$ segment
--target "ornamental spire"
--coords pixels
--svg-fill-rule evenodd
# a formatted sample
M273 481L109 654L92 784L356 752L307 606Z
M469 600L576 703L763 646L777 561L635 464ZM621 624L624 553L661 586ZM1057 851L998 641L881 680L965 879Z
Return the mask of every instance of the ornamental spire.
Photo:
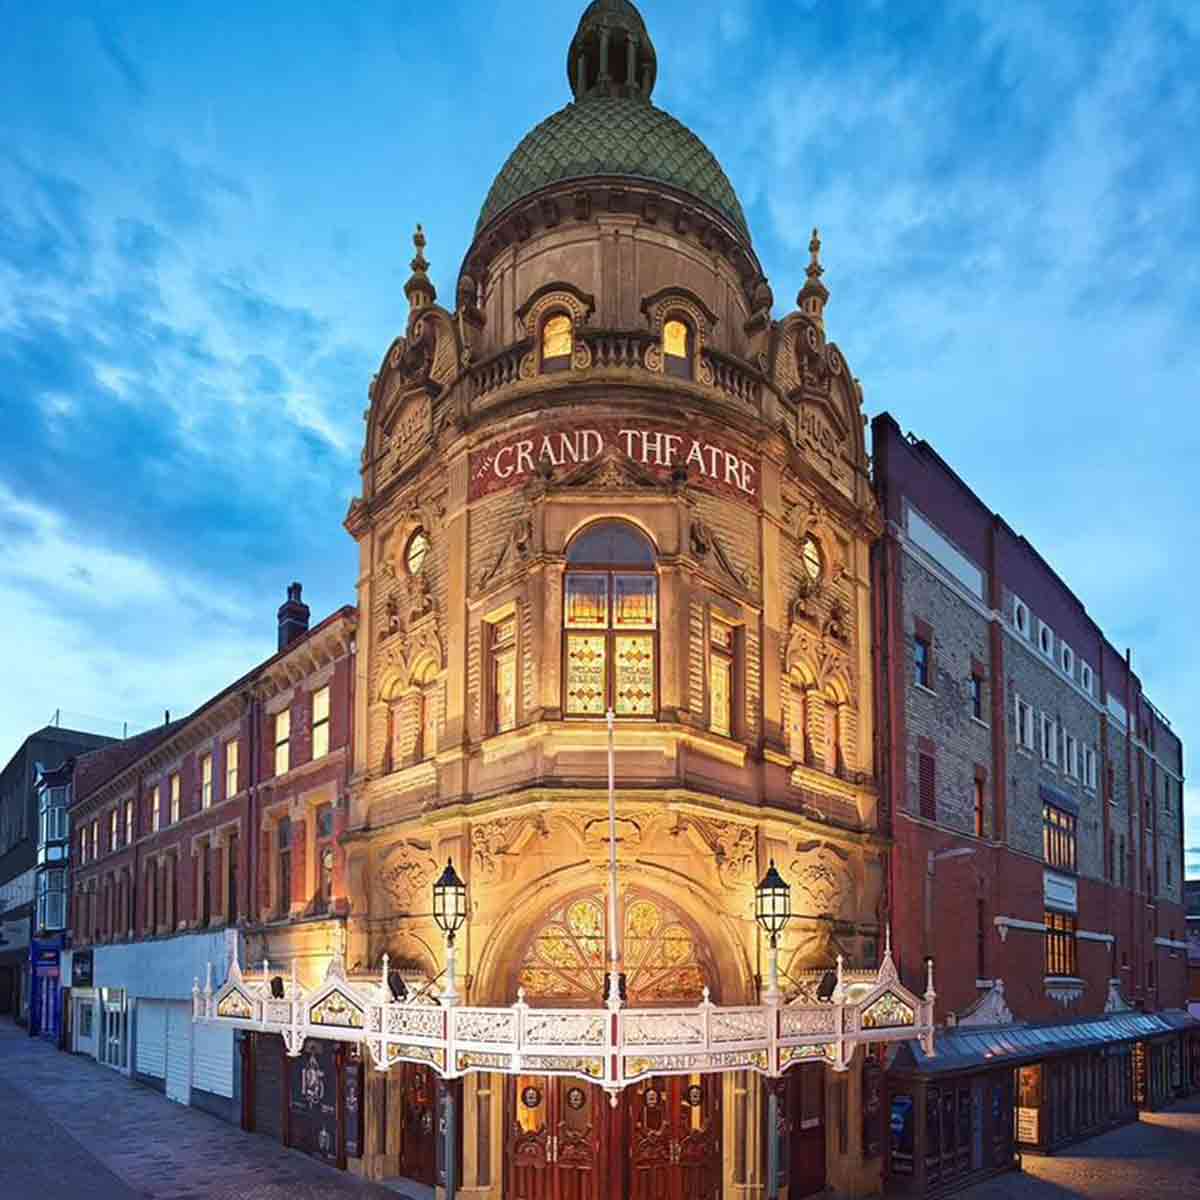
M821 281L824 269L820 262L821 242L818 229L814 228L809 245L810 261L806 269L807 281L797 296L797 306L823 330L824 326L823 311L830 294L827 288Z
M419 222L412 237L416 252L410 264L413 273L405 285L404 290L412 311L427 307L436 300L436 290L427 273L430 263L424 258L424 249L427 243L422 226Z

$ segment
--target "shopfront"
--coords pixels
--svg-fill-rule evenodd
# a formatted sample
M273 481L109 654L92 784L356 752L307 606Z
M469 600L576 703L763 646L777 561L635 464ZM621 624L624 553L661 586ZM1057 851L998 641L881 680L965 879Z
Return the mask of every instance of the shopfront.
M936 1035L936 1056L928 1056L917 1041L906 1042L898 1051L887 1074L892 1139L887 1167L888 1189L894 1193L923 1195L964 1186L1018 1165L1018 1153L1047 1153L1113 1126L1136 1119L1138 1105L1138 1045L1146 1046L1141 1071L1147 1096L1169 1088L1171 1076L1170 1044L1181 1041L1172 1015L1125 1012L1089 1021L1037 1026L963 1027ZM1183 1079L1181 1048L1178 1078Z
M62 1016L61 1003L60 956L64 941L63 936L59 934L50 937L32 939L30 950L31 990L29 1016L29 1031L32 1036L38 1036L57 1043L61 1030Z

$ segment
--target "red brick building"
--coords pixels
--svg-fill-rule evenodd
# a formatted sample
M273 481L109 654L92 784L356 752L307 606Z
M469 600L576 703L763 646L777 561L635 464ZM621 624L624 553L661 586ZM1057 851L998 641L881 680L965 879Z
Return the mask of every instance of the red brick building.
M1067 1055L1063 1047L1006 1061L1017 1068L1018 1139L1028 1149L1045 1149L1133 1113L1135 1104L1159 1104L1188 1087L1186 1017L1182 747L1169 722L1146 697L1128 656L1110 643L1080 601L1032 546L980 500L927 443L905 436L886 413L873 421L875 486L886 530L874 554L878 712L885 820L894 840L889 873L894 936L902 976L909 984L922 978L928 956L936 962L938 1020L967 1028L1046 1023L1050 1048L1086 1027L1099 1055L1129 1060L1135 1083L1122 1095L1129 1069L1102 1086L1097 1061ZM956 1085L937 1084L941 1066L898 1063L928 1103L972 1103L966 1055ZM927 1139L931 1187L966 1171L953 1122ZM1160 1038L1134 1038L1127 1013L1159 1013ZM1098 1091L1103 1103L1089 1108L1080 1097ZM1111 1028L1089 1027L1101 1017Z
M292 959L321 971L333 945L336 918L345 912L344 858L337 841L345 826L345 794L350 775L355 609L343 607L312 629L296 583L279 611L279 651L184 718L78 761L71 814L74 879L72 902L73 956L87 962L90 985L73 996L74 1046L187 1102L199 1103L235 1120L240 1082L230 1035L220 1044L192 1046L188 988L211 961L222 974L228 957L227 931L241 930L246 951L289 969ZM171 1067L194 1062L196 1067L183 1078Z

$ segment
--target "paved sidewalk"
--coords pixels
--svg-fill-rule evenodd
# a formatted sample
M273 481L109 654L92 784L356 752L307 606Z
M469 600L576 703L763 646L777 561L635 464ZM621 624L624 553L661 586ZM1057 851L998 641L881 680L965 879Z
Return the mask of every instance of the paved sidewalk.
M1078 1144L1063 1153L1048 1157L1024 1156L1024 1173L1001 1176L960 1193L962 1200L1129 1200L1197 1200L1200 1196L1200 1098L1193 1097L1158 1113L1144 1113L1141 1120Z
M248 1134L201 1111L173 1103L159 1093L132 1082L92 1060L60 1052L7 1021L0 1021L0 1111L5 1114L4 1136L0 1143L0 1195L6 1200L334 1200L397 1200L397 1192L338 1171L262 1136Z

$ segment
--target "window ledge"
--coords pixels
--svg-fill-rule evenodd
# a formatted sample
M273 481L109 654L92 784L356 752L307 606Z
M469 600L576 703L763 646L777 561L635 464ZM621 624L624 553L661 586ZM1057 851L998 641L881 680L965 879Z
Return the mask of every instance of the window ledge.
M970 720L981 727L990 731L991 727L990 723L972 714L970 716Z
M937 694L933 689L915 680L914 680L913 685L914 689L925 693L931 696L936 696Z

